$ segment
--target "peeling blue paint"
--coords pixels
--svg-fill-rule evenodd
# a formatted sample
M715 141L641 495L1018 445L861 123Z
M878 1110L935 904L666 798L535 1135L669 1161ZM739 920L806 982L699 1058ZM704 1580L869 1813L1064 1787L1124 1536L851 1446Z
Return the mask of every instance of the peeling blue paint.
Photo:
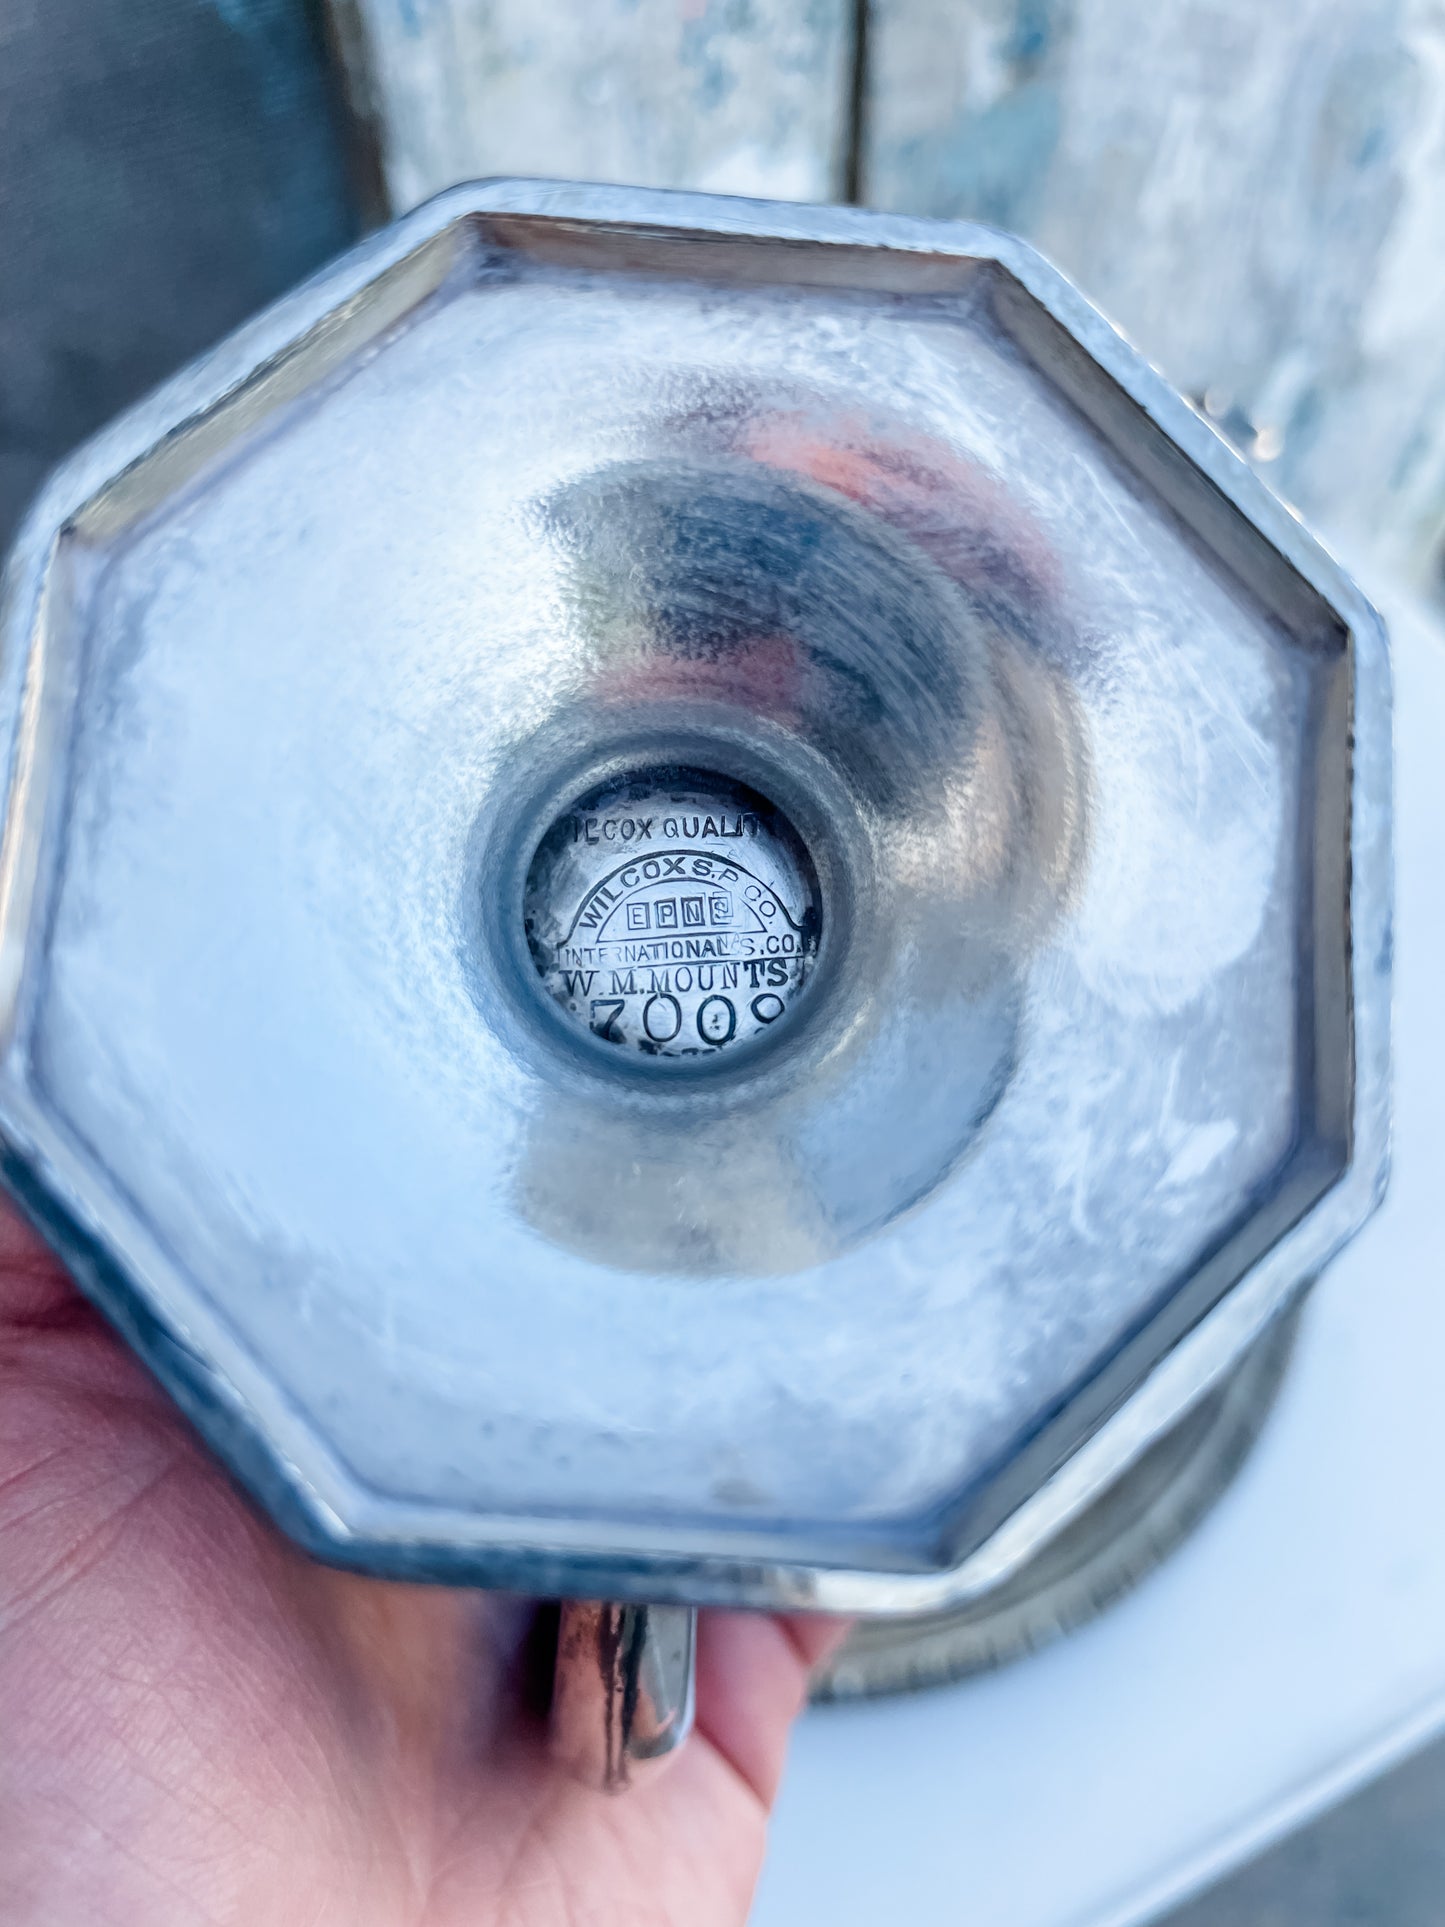
M1027 231L1048 188L1062 126L1060 82L1067 69L1064 57L1074 18L1074 0L1016 0L1013 16L1002 24L995 52L1008 69L1009 85L985 107L962 110L955 120L897 140L883 163L891 177L909 181L908 205L921 212L963 216Z
M1037 70L1052 43L1055 26L1055 11L1049 0L1023 0L1005 48L1005 57L1022 80Z
M1061 127L1060 103L1053 87L1041 82L1026 85L941 134L930 134L899 144L896 166L903 175L918 182L918 204L927 211L961 215L1010 228L1027 228L1045 184Z
M746 0L712 0L701 18L687 22L682 31L679 53L684 66L696 72L693 100L699 110L706 113L716 111L736 89L736 76L718 55L717 47L722 37L749 24L750 8Z

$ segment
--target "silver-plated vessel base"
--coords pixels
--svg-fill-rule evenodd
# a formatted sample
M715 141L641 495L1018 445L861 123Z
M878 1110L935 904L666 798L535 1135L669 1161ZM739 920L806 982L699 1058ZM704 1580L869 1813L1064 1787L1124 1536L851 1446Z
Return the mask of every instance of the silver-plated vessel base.
M625 1052L661 1059L708 1059L737 1044L773 1034L806 988L817 952L821 917L820 887L808 850L782 811L749 786L710 771L652 767L595 785L560 812L538 844L529 867L524 898L525 935L539 978L557 1008L573 1026Z
M1001 1586L957 1609L890 1620L866 1620L857 1624L845 1645L815 1672L811 1690L815 1702L871 1697L947 1684L1008 1663L1091 1620L1149 1575L1200 1523L1241 1470L1272 1411L1294 1348L1302 1301L1298 1302L1272 1324L1230 1375L1131 1466L1124 1476Z

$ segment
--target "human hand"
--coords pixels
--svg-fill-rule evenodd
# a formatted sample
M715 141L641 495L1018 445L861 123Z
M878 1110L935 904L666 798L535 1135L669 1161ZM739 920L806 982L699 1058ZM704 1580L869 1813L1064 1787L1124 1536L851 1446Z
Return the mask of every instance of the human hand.
M747 1913L790 1723L804 1701L808 1668L840 1635L829 1622L705 1612L698 1630L696 1732L666 1772L616 1799L586 1791L548 1764L541 1722L519 1689L530 1610L495 1596L367 1581L313 1564L258 1518L33 1236L0 1210L0 1919L9 1927L187 1927L206 1922L281 1927L739 1927Z

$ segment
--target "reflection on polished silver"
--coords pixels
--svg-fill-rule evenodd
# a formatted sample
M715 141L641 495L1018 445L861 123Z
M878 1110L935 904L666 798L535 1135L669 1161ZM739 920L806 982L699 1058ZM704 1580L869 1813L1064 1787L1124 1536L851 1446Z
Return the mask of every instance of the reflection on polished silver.
M600 1791L620 1792L663 1766L687 1737L693 1722L696 1613L686 1608L590 1602L564 1602L561 1613L549 1735L551 1755L571 1776Z
M574 800L543 837L529 867L523 915L532 956L546 989L577 1027L606 1042L656 1058L707 1058L734 1044L774 1033L802 993L817 953L821 915L816 874L796 832L774 805L744 786L700 771L655 769L612 780Z
M368 241L111 427L55 478L20 537L0 612L0 1123L6 1180L238 1475L300 1541L351 1567L554 1595L918 1615L996 1589L1200 1399L1379 1200L1388 1150L1390 671L1377 618L1296 521L1046 262L984 228L589 186L496 182L457 190ZM748 930L747 872L803 948L778 958L788 982L612 990L613 971L745 967L747 957L630 959L624 946ZM677 805L683 879L582 870L609 840L632 866L642 821ZM602 909L598 960L561 958L591 893ZM697 859L738 868L715 892Z

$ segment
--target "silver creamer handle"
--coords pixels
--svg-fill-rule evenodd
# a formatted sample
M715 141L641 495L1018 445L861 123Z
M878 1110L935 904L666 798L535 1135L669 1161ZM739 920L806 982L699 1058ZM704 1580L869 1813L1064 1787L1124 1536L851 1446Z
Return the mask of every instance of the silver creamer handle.
M555 1760L580 1781L603 1791L620 1791L659 1771L686 1739L693 1725L696 1612L689 1607L632 1605L609 1602L564 1602L561 1610L550 1727L550 1749Z

